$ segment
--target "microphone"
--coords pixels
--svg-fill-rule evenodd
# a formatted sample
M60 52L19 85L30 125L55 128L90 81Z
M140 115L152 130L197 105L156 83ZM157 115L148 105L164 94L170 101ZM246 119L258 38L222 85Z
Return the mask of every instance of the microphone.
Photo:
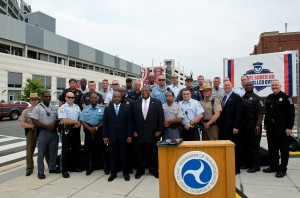
M188 112L186 110L185 113L189 121L198 128L199 128L204 131L208 133L208 131L200 125L191 120L188 116ZM201 119L201 121L202 121L202 120Z

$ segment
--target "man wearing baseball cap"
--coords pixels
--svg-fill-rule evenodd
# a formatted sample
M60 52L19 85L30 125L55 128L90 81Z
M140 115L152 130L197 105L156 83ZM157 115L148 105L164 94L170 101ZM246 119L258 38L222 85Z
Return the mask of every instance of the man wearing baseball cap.
M134 90L132 85L133 83L131 82L133 82L131 78L127 78L126 81L126 96L128 96L128 94Z
M186 77L185 82L186 88L183 89L187 89L190 90L192 95L191 98L197 100L197 101L201 101L203 99L200 92L199 91L199 90L194 88L193 85L193 78L191 76L187 76L189 77ZM182 93L183 88L182 91L181 89L177 96L177 101L179 102L183 100Z

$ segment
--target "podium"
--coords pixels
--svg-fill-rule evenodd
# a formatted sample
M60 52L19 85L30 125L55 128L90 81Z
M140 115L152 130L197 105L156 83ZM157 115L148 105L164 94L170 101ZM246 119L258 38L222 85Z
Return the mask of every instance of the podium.
M158 143L159 171L159 190L161 198L185 198L192 197L215 198L220 198L224 197L231 198L235 197L235 151L234 149L235 145L232 141L219 140L217 141L185 141L177 146L160 146Z

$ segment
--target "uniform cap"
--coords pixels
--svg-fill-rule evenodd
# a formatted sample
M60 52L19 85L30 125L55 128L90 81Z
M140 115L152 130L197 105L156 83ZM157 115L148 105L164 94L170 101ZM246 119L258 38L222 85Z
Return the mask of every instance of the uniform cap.
M38 94L36 93L30 93L30 95L28 99L39 98Z
M132 79L131 78L127 78L126 81L127 82L132 82Z
M186 77L185 81L193 81L193 78L189 76L187 77Z

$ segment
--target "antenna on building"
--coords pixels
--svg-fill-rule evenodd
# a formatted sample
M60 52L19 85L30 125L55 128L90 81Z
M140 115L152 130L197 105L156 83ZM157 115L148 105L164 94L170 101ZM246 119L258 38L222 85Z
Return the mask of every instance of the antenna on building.
M285 33L287 33L287 23L285 23Z

